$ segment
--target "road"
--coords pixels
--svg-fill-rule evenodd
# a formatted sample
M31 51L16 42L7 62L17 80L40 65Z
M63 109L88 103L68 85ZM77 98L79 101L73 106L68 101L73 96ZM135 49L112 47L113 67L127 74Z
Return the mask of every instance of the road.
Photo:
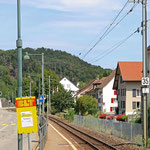
M0 150L17 150L18 141L17 136L18 138L17 129L17 123L16 112L8 111L9 110L0 109L0 144L1 142L0 146ZM23 137L23 150L27 150L28 148L28 144L27 140L28 142L27 134L24 134ZM37 136L37 134L36 133L32 134L34 133L30 134L31 136L31 140L36 140ZM31 141L31 145L32 147L36 144L32 142Z

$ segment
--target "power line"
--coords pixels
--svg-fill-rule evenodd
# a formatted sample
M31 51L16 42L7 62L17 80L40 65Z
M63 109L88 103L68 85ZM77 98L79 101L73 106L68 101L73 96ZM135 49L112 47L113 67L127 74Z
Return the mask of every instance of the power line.
M104 31L108 28L109 27L109 23L103 30L103 31L102 31L96 36L97 37L93 39L84 49L82 53L79 53L79 55L83 55L81 54L84 53L85 50L98 38L103 32Z
M85 58L99 44L100 41L102 41L110 32L112 32L116 26L118 26L120 22L121 23L125 17L131 13L133 10L137 6L138 3L134 4L134 6L111 29L110 28L104 32L104 34L99 38L99 40L89 49L88 52L82 57ZM114 23L113 23L114 24ZM110 30L109 29L110 29ZM108 31L109 30L109 31Z
M98 34L98 36L91 42L90 43L84 50L83 51L87 50L85 49L89 47L88 46L90 46L95 40L96 39L101 35L101 33L103 33L102 36L108 31L115 22L116 20L119 16L123 10L124 10L128 3L128 0L124 5L123 7L117 15L113 20L112 23L108 24L103 30L100 34ZM81 54L80 52L79 55ZM104 34L103 32L104 30ZM83 57L84 57L84 56L83 55Z
M104 56L101 56L100 58L98 58L99 56L95 58L98 58L98 59L96 59L96 60L90 63L93 63L98 61L113 52L113 51L116 50L117 48L120 47L122 44L125 43L128 39L131 38L135 33L140 32L140 29L141 27L138 27L137 30L132 33L132 34L129 35L129 36L122 40L119 43L117 43L110 48L106 50L106 51L109 51L106 53L105 51L102 55ZM104 55L103 55L104 54Z

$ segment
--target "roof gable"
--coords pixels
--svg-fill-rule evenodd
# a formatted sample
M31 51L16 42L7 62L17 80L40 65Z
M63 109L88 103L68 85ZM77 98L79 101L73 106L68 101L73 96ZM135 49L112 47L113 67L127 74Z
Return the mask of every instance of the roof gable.
M118 63L120 70L120 72L122 76L122 80L125 81L141 81L142 75L142 62L120 62Z
M75 91L79 90L79 88L75 86L72 82L65 77L59 82L63 85L64 84L70 84L71 85L71 89L73 90L77 90Z
M112 72L109 76L104 78L105 79L101 78L103 79L102 82L102 84L97 88L104 88L113 78L115 76L116 70L112 71Z
M118 84L120 76L120 75L122 76L122 80L125 82L140 82L142 77L142 62L118 62L117 68L116 71L115 78L114 82L113 89L117 89L118 88Z

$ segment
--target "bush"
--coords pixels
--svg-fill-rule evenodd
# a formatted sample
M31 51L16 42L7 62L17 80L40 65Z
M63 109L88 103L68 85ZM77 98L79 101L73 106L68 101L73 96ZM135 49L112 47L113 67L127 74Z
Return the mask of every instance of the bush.
M95 115L96 115L99 110L97 109L89 109L88 112L88 114Z
M75 107L76 113L81 113L81 115L88 115L88 111L94 109L98 108L97 107L97 102L96 98L92 98L94 97L87 95L83 95L85 96L81 96L77 101Z
M106 114L102 114L98 117L101 119L106 119Z
M72 108L71 110L69 110L67 114L64 115L64 117L65 119L70 121L71 122L72 122L74 117L75 112Z

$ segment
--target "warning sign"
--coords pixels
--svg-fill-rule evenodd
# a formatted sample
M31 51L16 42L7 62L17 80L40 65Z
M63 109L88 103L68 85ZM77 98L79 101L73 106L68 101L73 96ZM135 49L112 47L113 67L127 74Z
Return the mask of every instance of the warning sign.
M37 118L36 109L36 101L35 97L24 97L20 98L16 98L16 106L17 116L18 132L19 134L26 133L38 132Z

